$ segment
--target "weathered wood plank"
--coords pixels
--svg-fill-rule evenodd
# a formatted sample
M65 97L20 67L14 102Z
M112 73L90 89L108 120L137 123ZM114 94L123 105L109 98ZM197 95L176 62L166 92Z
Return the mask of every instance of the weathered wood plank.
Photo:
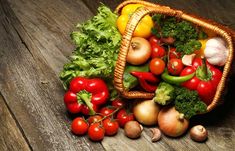
M159 3L163 5L167 5L173 8L179 9L191 14L193 14L209 19L211 19L219 23L230 27L231 28L235 29L235 23L232 18L235 18L234 7L235 9L235 1L227 0L220 0L216 1L212 0L206 0L208 1L201 0L193 1L193 0L185 2L184 0L170 1L172 0L159 0ZM158 0L152 0L151 1L155 2Z
M57 75L47 63L44 59L40 48L30 35L25 29L28 27L22 26L23 22L18 20L9 6L6 1L2 0L0 8L1 16L0 32L1 36L0 39L1 43L0 68L0 90L13 114L18 122L24 134L31 146L33 150L103 150L103 147L98 143L94 143L87 139L87 137L77 137L71 134L69 127L71 120L67 113L63 103L63 97L64 91ZM60 5L61 9L63 9L64 5ZM41 33L43 34L47 35L46 31ZM34 25L35 28L40 25ZM52 53L54 50L50 49Z
M0 97L0 150L3 151L16 151L20 150L25 151L30 151L30 147L20 131L19 127L18 127L16 122L13 118L8 108L5 103L3 98L1 94Z
M22 1L14 0L8 0L10 5L14 12L17 12L16 16L20 21L30 39L32 40L41 54L48 63L49 66L58 74L61 70L64 64L67 60L66 56L71 55L71 52L74 48L70 39L70 33L75 27L78 22L82 22L89 18L93 15L91 11L80 1L72 0L74 1L65 1L61 0L57 1L52 0L44 1L45 0L36 1L20 0Z

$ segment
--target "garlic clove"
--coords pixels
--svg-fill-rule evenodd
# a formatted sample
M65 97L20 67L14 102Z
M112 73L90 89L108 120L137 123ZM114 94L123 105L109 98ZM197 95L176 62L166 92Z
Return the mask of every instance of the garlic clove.
M186 66L192 66L192 62L196 55L197 54L192 53L194 54L186 55L185 54L182 58L182 63Z
M160 129L156 128L153 128L149 130L152 132L152 139L151 137L152 142L155 142L160 140L161 138L161 133Z

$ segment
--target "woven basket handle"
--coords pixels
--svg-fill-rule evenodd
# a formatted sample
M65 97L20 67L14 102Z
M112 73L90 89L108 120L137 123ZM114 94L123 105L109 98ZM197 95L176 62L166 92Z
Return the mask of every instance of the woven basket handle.
M130 18L127 24L126 29L122 37L122 40L120 50L118 57L118 60L115 67L114 76L114 83L115 87L122 95L123 96L129 98L144 98L149 99L153 97L154 95L154 93L150 93L137 91L131 91L129 92L124 89L123 82L123 76L125 68L126 63L126 59L130 45L133 33L136 27L142 18L146 15L152 13L158 13L167 15L172 16L179 16L183 13L180 11L175 11L171 9L168 7L157 7L154 5L156 7L147 7L145 6L138 9Z
M181 11L172 9L171 8L148 3L149 2L137 1L137 2L142 4L147 3L147 5L144 4L144 7L139 8L130 18L128 22L124 33L122 39L120 50L115 68L114 75L114 85L117 90L121 93L121 95L127 98L142 98L151 99L154 95L154 93L150 93L137 91L128 91L124 89L123 82L123 77L126 63L126 59L127 55L130 45L132 36L135 29L137 25L144 16L148 14L155 13L178 17L193 23L199 26L201 26L214 31L221 36L227 41L229 50L229 56L223 70L223 75L219 84L214 98L210 105L206 108L208 112L212 110L219 103L221 95L225 87L225 82L229 75L229 71L230 71L234 53L233 48L233 44L235 40L235 32L228 28L220 25L214 22L203 19L196 16L186 14ZM119 12L121 8L126 5L121 4L115 11ZM135 3L135 1L131 0L125 3Z
M231 35L233 40L233 44L235 45L235 31L234 30L230 30Z

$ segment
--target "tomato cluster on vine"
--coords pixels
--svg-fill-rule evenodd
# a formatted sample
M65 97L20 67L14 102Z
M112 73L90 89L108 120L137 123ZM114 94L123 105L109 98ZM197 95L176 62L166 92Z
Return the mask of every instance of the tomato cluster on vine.
M129 121L130 121L134 120L134 116L133 113L129 112L129 110L125 109L125 104L123 100L119 99L114 99L116 100L113 100L110 106L105 106L100 109L95 115L88 116L85 120L85 117L76 117L72 122L71 126L71 130L75 135L79 135L79 136L83 135L88 134L88 137L93 141L101 141L104 137L105 136L112 136L117 134L120 127L123 128L125 124Z

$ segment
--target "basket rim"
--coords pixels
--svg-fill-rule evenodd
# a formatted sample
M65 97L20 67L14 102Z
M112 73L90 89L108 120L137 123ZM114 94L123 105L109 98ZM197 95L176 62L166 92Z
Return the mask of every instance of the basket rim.
M222 77L219 83L214 97L212 102L207 108L207 112L208 112L215 108L220 101L221 94L222 94L225 88L226 79L228 78L230 69L231 69L233 57L234 50L233 49L233 45L232 36L230 32L229 28L223 26L213 21L204 19L200 17L194 15L190 15L181 11L182 10L172 9L167 6L163 6L144 1L136 0L129 0L125 1L118 6L115 11L119 13L121 9L125 6L129 4L142 4L145 6L138 9L130 18L127 24L126 29L123 35L120 50L114 72L114 85L116 89L120 92L122 96L129 98L152 98L154 95L154 93L146 93L138 91L126 91L123 86L123 78L124 70L126 63L127 48L129 48L130 38L132 37L133 31L137 25L141 18L147 14L159 12L168 15L176 17L188 21L212 31L223 38L228 43L229 54L225 65L224 65ZM129 30L132 29L132 31Z

